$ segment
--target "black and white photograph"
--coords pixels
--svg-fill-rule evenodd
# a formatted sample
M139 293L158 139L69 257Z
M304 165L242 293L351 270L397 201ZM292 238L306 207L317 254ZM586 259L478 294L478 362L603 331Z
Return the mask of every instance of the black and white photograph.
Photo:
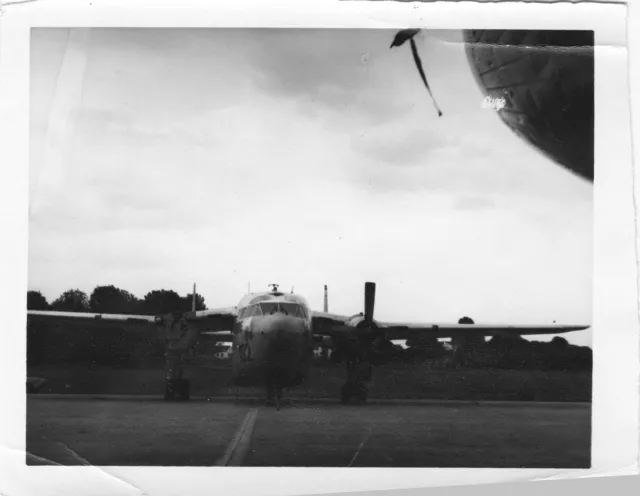
M32 28L30 49L29 198L27 325L27 465L128 466L590 468L593 341L594 32L590 30L111 28Z
M280 2L173 0L50 0L2 4L0 21L0 153L5 189L0 199L3 328L3 405L0 426L0 493L116 495L212 494L267 496L436 490L436 494L525 494L534 481L565 494L595 479L638 474L639 324L637 222L638 187L633 162L630 50L632 35L624 4L341 1Z

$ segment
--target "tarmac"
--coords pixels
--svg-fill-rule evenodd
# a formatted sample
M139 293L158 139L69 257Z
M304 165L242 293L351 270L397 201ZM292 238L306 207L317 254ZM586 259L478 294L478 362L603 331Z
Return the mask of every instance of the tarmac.
M364 405L340 405L336 398L305 399L280 409L264 406L264 398L198 397L189 402L166 403L158 396L108 395L36 394L27 396L27 465L163 466L419 467L534 468L590 468L591 405L587 403L491 402L431 400L376 400Z

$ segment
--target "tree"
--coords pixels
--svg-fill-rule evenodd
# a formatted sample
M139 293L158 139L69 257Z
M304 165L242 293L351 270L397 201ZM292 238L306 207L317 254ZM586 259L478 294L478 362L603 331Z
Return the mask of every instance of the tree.
M49 304L44 296L38 291L28 291L27 296L27 310L47 310L50 308Z
M406 345L411 348L432 349L438 346L439 342L437 337L435 336L424 333L423 335L414 335L410 337L406 340Z
M188 294L182 298L182 302L181 311L191 311L192 307L192 302L193 296L192 294ZM196 311L205 310L207 309L204 297L196 292Z
M496 335L491 337L489 344L493 347L500 348L504 348L527 347L531 343L518 334L505 334L503 335Z
M569 345L568 341L564 338L560 336L556 336L551 340L551 344L552 344L559 347L565 348L569 346Z
M132 294L127 291L123 290L112 285L108 286L97 286L93 291L89 299L89 304L92 311L98 313L107 313L130 314L137 313L140 301Z
M141 304L142 313L154 315L158 315L175 312L183 311L184 301L175 291L169 290L154 290L146 294Z
M474 324L473 318L472 320L471 318L466 316L459 319L458 324L466 324L470 325Z
M404 354L409 358L416 356L419 356L423 358L434 358L444 353L444 345L440 342L436 336L425 333L415 335L406 340L406 344L409 348Z
M65 292L57 299L53 302L51 306L53 310L75 312L89 312L89 303L87 294L77 289L73 289Z

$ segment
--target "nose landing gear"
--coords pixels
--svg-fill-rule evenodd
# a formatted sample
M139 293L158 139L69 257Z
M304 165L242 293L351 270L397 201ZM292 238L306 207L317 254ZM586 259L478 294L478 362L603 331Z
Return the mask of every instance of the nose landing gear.
M267 393L266 406L275 406L277 410L280 410L282 402L283 391L281 387L271 387L267 386Z
M289 398L283 398L283 391L284 387L288 388L291 384L286 371L279 367L267 369L265 379L265 383L267 396L266 403L267 406L275 406L277 410L280 410L282 406L294 406L293 401Z

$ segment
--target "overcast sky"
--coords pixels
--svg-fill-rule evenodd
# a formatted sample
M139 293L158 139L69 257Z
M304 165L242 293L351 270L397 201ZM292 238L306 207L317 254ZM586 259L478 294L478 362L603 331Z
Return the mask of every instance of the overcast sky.
M439 119L412 62L409 46L389 50L394 32L357 30L227 30L93 29L89 31L38 29L32 35L32 86L29 285L52 301L65 289L78 288L90 293L96 285L113 284L142 297L150 290L164 288L186 294L195 280L209 307L235 305L251 283L252 290L262 290L273 281L305 295L315 309L322 309L322 285L329 284L330 311L351 314L362 310L364 281L377 281L376 317L381 320L453 321L467 314L478 323L591 323L593 186L559 167L511 133L492 111L482 107L482 96L471 75L458 32L424 32L418 42L429 81L444 116ZM589 332L567 335L574 343L591 344Z

